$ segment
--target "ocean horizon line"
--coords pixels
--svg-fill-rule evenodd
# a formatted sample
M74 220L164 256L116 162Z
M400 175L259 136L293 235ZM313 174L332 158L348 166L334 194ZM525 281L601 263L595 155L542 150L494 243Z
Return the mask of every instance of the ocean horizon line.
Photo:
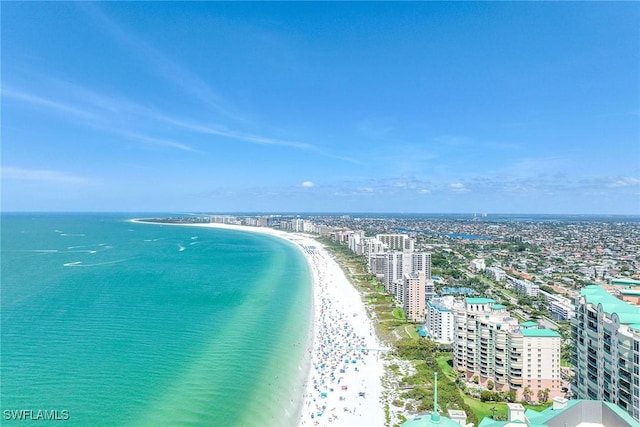
M640 213L542 213L520 212L394 212L340 211L329 212L315 211L198 211L154 211L100 210L44 210L40 211L24 210L0 210L0 214L115 214L138 215L180 215L189 216L206 215L215 216L219 215L242 216L259 216L263 215L282 216L342 216L346 215L354 216L401 217L426 217L430 216L441 217L453 216L457 217L486 218L522 216L531 217L609 217L640 218Z

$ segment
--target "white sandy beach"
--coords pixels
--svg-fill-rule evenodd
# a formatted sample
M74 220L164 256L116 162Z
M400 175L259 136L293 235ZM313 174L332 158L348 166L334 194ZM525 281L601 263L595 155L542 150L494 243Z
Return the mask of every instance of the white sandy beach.
M317 241L303 234L283 232L269 228L207 223L187 225L238 230L268 234L285 239L299 246L308 262L313 275L314 299L313 347L308 349L311 362L307 380L305 393L302 398L302 408L298 422L298 426L353 426L372 427L384 425L384 411L382 401L383 386L381 380L384 370L381 351L385 350L377 339L372 322L368 317L360 295L348 280L336 262Z

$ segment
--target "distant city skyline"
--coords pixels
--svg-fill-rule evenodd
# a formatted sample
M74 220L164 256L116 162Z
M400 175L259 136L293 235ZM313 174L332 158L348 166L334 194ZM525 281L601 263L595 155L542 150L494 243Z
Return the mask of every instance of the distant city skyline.
M6 2L2 4L2 211L303 212L606 214L640 215L640 20L639 3L485 3L465 2L349 3L107 2L48 3Z

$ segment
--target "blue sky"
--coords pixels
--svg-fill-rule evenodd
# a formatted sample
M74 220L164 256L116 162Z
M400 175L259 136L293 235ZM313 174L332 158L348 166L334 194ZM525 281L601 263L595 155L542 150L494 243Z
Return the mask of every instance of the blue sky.
M2 211L412 212L435 213L459 212L640 214L640 3L468 3L259 3L179 2L52 3L2 2Z

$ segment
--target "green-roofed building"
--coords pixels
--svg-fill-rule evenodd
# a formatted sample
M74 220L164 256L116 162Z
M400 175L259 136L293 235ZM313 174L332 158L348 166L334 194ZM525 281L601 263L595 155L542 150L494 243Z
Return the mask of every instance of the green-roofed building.
M508 404L508 421L496 421L485 417L477 427L514 427L519 426L540 427L635 427L639 424L628 413L612 403L592 400L569 400L556 396L553 400L553 405L540 412L530 409L526 409L519 404Z
M490 381L496 392L515 392L517 400L523 399L527 388L531 391L528 400L546 400L545 396L552 396L561 393L562 385L560 361L561 338L558 333L544 329L539 329L535 322L519 325L517 319L513 318L504 306L488 298L466 298L464 307L454 308L454 326L453 365L456 370L464 373L467 380L475 379L480 386L488 387Z
M520 333L525 337L560 337L559 333L555 331L547 329L531 328L524 328L520 329Z
M537 328L538 326L537 322L533 321L526 321L521 324L521 327L524 328L528 329L529 328Z
M469 297L465 299L466 304L471 304L473 305L478 304L482 305L495 303L497 302L493 299L487 298L483 298Z
M640 422L640 306L624 301L600 286L592 285L583 288L576 302L576 316L571 322L571 334L573 346L572 361L574 368L574 380L572 390L576 398L599 400L615 404L636 420ZM623 297L622 292L618 289L613 291Z
M615 279L611 279L611 284L614 285L620 285L630 287L640 287L640 281L638 280L631 279L625 278L617 278Z

